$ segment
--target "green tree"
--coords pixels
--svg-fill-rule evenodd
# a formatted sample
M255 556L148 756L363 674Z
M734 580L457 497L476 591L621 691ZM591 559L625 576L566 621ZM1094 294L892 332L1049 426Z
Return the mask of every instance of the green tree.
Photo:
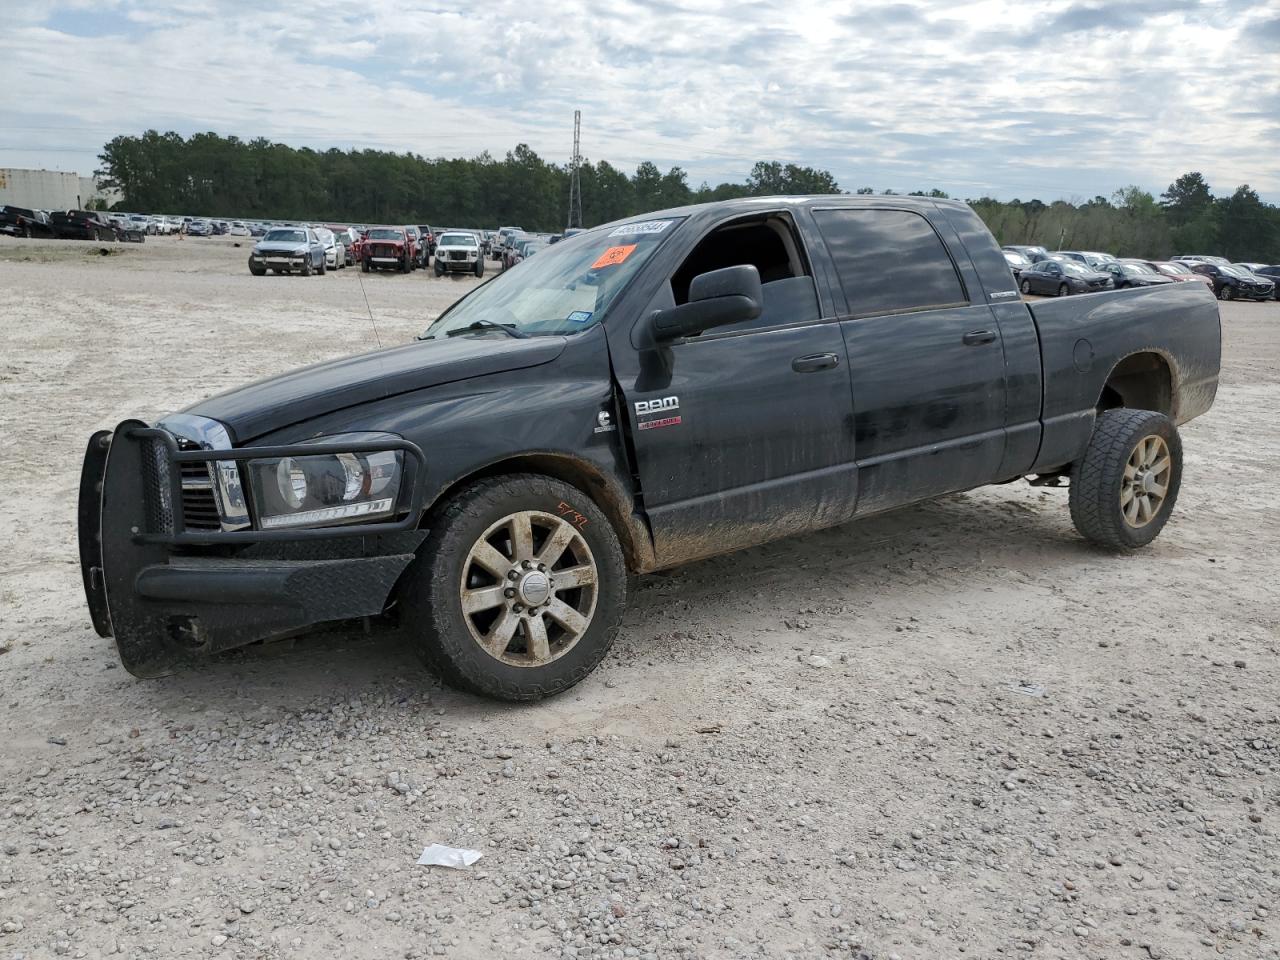
M1201 173L1193 171L1178 177L1161 196L1161 202L1175 226L1180 226L1201 216L1205 210L1213 204L1213 197L1208 184Z

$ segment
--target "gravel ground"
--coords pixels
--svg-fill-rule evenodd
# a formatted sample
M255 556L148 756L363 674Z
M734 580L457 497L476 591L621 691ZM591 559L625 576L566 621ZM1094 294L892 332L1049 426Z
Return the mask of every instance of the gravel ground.
M517 707L480 701L439 686L388 631L332 630L223 657L199 671L148 683L130 678L88 624L75 552L75 500L82 447L90 431L129 416L152 417L245 379L377 345L357 273L252 279L233 241L153 238L140 248L0 241L0 679L0 958L72 957L900 957L1276 957L1280 898L1279 783L1280 509L1280 304L1225 304L1223 385L1213 412L1185 427L1186 478L1173 522L1149 550L1113 557L1089 549L1070 529L1065 492L1017 484L961 495L641 579L614 651L583 685L552 702ZM475 281L414 274L363 277L381 343L403 342ZM464 872L414 864L429 842L476 848L485 856Z

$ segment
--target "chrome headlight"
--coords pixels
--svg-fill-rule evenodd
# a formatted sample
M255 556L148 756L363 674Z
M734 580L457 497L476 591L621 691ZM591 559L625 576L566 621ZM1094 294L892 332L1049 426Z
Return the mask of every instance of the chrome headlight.
M264 530L300 526L314 527L389 518L396 513L403 473L403 453L399 449L262 459L248 461L249 480L259 528ZM390 434L369 432L345 434L316 438L307 442L331 445L345 442L364 443L397 438Z

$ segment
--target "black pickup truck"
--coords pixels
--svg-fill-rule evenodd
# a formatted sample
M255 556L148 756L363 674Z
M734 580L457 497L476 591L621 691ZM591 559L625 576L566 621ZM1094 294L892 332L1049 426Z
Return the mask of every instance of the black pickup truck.
M433 667L449 683L495 697L522 701L554 694L582 679L604 657L622 618L630 573L643 573L955 492L1024 477L1050 486L1068 482L1071 517L1082 536L1113 551L1142 547L1157 535L1173 510L1181 477L1182 451L1177 425L1210 409L1218 383L1221 339L1217 303L1202 284L1179 284L1023 303L1003 254L975 212L961 203L919 198L751 198L671 210L594 229L560 242L461 299L411 343L295 371L202 401L151 426L133 419L91 437L83 469L79 520L84 585L93 622L136 676L157 676L216 652L327 621L387 615Z

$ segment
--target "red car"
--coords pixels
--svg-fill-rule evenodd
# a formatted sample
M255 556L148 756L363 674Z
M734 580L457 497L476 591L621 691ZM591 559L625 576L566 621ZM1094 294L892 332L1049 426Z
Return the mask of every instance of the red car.
M1163 261L1142 261L1161 274L1169 277L1178 282L1201 281L1205 283L1212 289L1213 281L1211 277L1200 275L1189 269L1185 263Z
M373 227L367 231L360 245L361 254L360 259L362 272L368 272L374 269L394 268L405 274L416 268L416 260L417 252L414 240L402 227Z

